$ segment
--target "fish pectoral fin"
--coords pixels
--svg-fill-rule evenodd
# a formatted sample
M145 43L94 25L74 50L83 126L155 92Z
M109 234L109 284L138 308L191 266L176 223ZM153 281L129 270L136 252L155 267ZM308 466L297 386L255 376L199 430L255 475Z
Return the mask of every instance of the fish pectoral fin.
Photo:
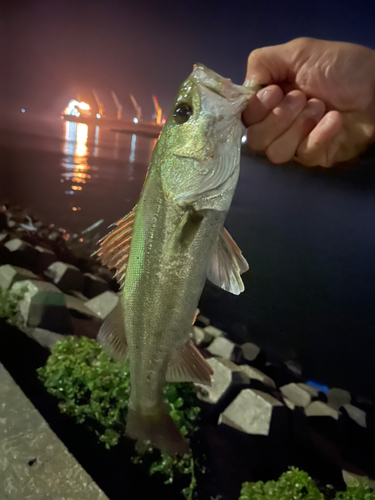
M96 255L100 259L101 263L110 269L115 268L116 270L115 277L122 288L124 283L130 250L131 238L133 226L137 205L124 217L112 225L116 227L108 234L99 241L100 248L92 255Z
M207 385L211 385L211 375L213 375L213 370L194 344L189 340L177 354L173 356L169 364L166 375L166 380L169 382L195 382Z
M97 335L97 341L110 356L116 361L122 361L126 359L128 346L126 338L123 312L120 300L113 310L105 320L102 325Z
M219 237L216 249L212 257L207 276L210 281L225 290L237 295L244 291L244 285L240 275L249 269L248 264L241 251L227 230L224 227L223 230Z

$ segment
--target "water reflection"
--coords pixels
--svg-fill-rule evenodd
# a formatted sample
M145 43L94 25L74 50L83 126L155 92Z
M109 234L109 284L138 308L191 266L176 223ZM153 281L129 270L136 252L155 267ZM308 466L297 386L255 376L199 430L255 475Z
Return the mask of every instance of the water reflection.
M63 145L63 151L66 156L61 163L64 170L62 174L63 179L71 184L69 189L64 192L68 195L73 195L77 192L82 191L84 183L92 177L89 173L90 167L87 162L88 150L87 146L88 134L88 125L80 123L65 121L64 124L64 135L65 141ZM71 209L78 212L81 208L72 204ZM100 133L96 131L96 139Z
M135 154L136 138L136 134L132 134L131 143L131 149L129 159L130 163L133 163L135 158Z

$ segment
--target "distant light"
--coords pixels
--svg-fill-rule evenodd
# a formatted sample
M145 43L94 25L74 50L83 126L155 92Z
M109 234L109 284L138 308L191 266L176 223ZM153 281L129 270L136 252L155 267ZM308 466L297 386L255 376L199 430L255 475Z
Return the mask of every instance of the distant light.
M160 100L156 97L155 96L155 101L156 101Z
M96 116L99 120L101 117L102 116L98 113L97 112Z
M135 117L134 116L133 121L136 125L137 124L139 120Z
M59 116L61 117L59 118L64 119L64 116L62 115Z
M23 107L21 110L22 113L25 113L25 109Z
M244 135L243 137L242 135L241 142L242 144L246 143L247 139L246 135Z
M85 110L89 110L90 108L89 104L86 103L82 101L83 102L78 103L77 105L80 109Z
M329 387L326 385L317 381L311 380L307 380L306 383L308 385L311 387L315 388L325 394L329 391Z

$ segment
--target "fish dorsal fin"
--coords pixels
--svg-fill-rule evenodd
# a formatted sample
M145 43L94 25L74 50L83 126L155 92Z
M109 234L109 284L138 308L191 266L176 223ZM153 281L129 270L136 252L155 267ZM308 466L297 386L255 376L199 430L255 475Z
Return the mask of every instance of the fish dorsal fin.
M172 358L169 364L166 375L166 380L169 382L196 382L207 385L211 385L211 375L213 375L213 371L195 345L190 341L188 341L181 350L176 353Z
M244 285L240 275L249 269L248 264L241 251L227 230L224 227L223 230L219 237L216 249L212 257L207 276L210 281L225 290L237 295L244 291Z
M125 331L123 312L121 302L119 301L113 310L105 320L100 329L97 336L97 341L110 356L116 361L122 361L126 359L127 355L127 348L128 348Z
M103 264L110 269L115 268L116 270L115 277L122 288L124 283L130 250L131 237L137 204L130 213L112 225L116 227L111 232L99 241L100 248L95 253Z

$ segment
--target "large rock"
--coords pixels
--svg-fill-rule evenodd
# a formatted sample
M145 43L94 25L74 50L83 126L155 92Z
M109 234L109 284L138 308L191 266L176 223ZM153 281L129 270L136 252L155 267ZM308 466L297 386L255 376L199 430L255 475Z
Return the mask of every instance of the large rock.
M364 428L367 428L366 416L366 412L359 408L349 403L348 404L344 404L342 407L347 413L350 418L360 426Z
M72 326L69 313L66 307L64 295L57 287L50 283L34 280L17 281L11 288L11 290L18 293L24 291L23 299L20 300L18 306L19 315L21 323L21 327L30 328L39 328L59 333L68 334L72 333Z
M200 384L195 384L198 389L197 397L206 405L207 414L208 418L213 417L217 419L219 413L229 404L242 388L249 385L249 378L239 370L237 365L225 359L210 358L206 360L211 367L214 373L211 377L211 386L207 386Z
M83 294L90 299L101 294L109 290L109 286L106 280L102 278L89 273L84 273L84 279Z
M98 318L98 315L91 309L86 306L87 299L83 301L80 297L72 296L64 293L66 303L66 307L70 310L71 314L75 317L84 319L85 318Z
M223 337L224 333L223 331L211 325L203 327L206 334L210 335L211 339L214 339L218 337ZM200 316L199 314L197 319L201 317Z
M231 341L223 337L216 337L212 342L206 349L208 352L214 356L221 357L227 359L232 359L233 354L234 356L235 344Z
M55 262L48 267L44 274L53 280L54 284L61 290L65 292L72 290L76 290L82 292L84 283L84 277L80 270L76 267L70 264L63 262L57 261L59 262Z
M350 392L340 388L333 388L328 391L327 395L327 399L328 405L332 408L338 411L340 407L351 402L351 396Z
M15 282L24 280L29 279L33 279L37 280L38 278L34 273L26 269L17 266L13 266L9 264L4 265L0 266L0 287L4 289L9 289Z
M305 408L305 415L308 417L330 417L338 421L339 416L339 412L331 407L327 404L321 401L313 401L310 405Z
M33 246L26 242L18 238L14 238L4 243L4 248L7 252L7 258L9 263L15 265L23 267L29 269L33 269L37 257L37 253Z
M37 253L37 255L35 265L35 269L34 267L35 272L40 273L44 272L50 265L57 261L57 258L54 252L51 250L38 245L34 247Z
M255 344L250 342L246 342L240 346L242 351L242 355L244 359L251 362L255 360L258 356L260 352L260 348L256 345Z
M198 346L204 346L208 344L211 340L211 336L204 331L204 329L198 326L194 325L193 327L192 338L194 343Z
M261 382L263 384L270 387L275 388L276 388L276 385L274 381L267 375L258 369L254 367L250 366L246 364L240 364L242 365L238 365L238 369L247 375L250 379L251 380L257 380Z
M50 350L56 342L64 340L66 337L59 333L40 328L28 328L24 330L28 336L37 342L43 347L47 348Z
M279 401L268 394L254 389L243 389L238 395L219 417L219 424L225 424L248 434L263 435L267 436L269 433L274 408L284 406Z
M295 383L291 383L280 387L280 390L283 396L288 399L288 401L293 403L293 405L305 408L311 403L311 396L309 392L297 384Z
M95 313L99 318L104 319L109 315L117 304L119 300L119 296L115 293L111 291L107 291L92 299L86 302L85 306Z

